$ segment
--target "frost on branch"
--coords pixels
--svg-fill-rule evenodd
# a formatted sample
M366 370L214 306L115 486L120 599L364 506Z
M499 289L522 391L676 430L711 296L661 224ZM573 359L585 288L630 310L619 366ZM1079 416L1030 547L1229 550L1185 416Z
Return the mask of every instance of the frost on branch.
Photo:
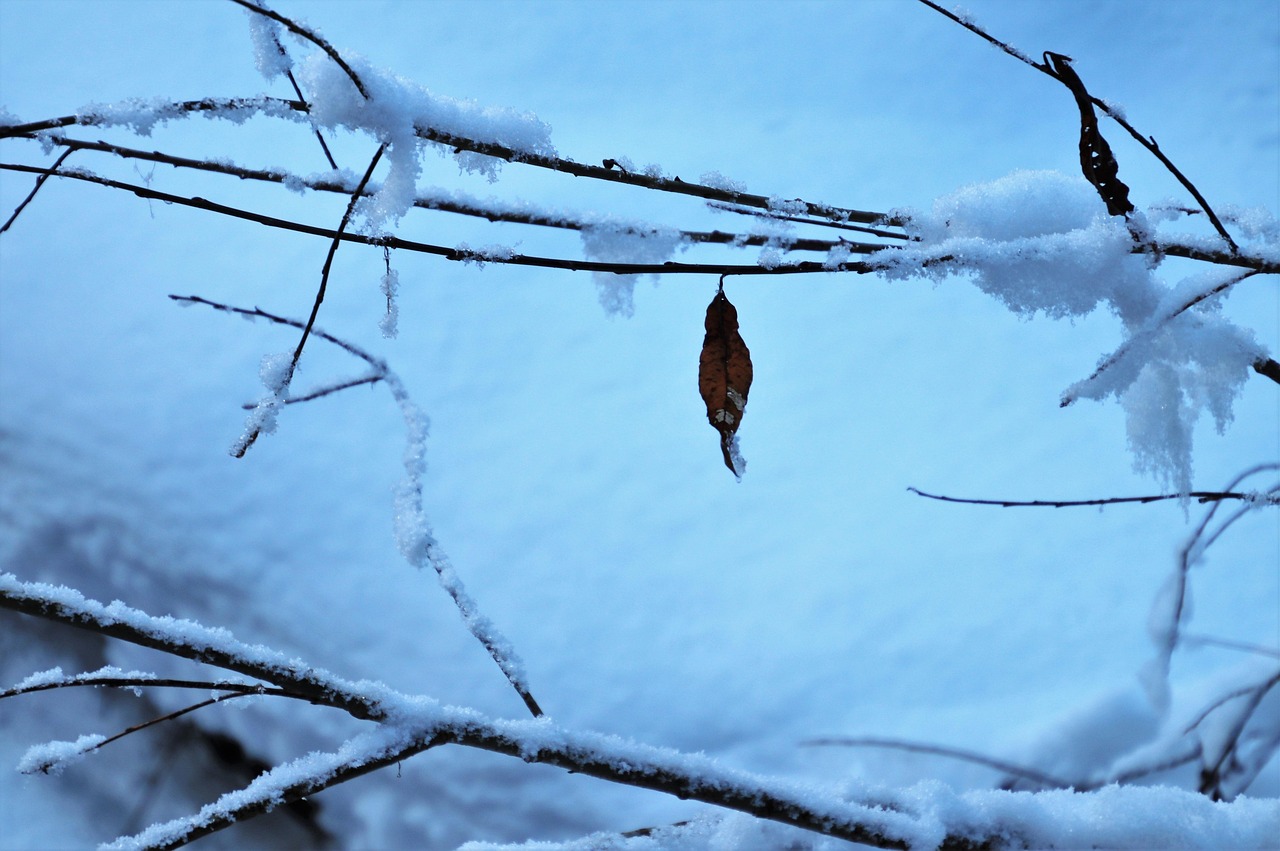
M931 212L896 211L918 242L876 254L872 259L889 278L920 276L941 280L956 273L966 273L979 288L1025 319L1039 313L1055 319L1083 317L1104 304L1122 323L1127 341L1091 375L1066 390L1064 404L1081 397L1101 400L1113 395L1125 409L1128 439L1136 469L1183 493L1191 489L1193 427L1208 412L1220 431L1232 420L1232 405L1256 361L1266 355L1251 333L1222 318L1212 293L1226 289L1220 277L1208 282L1197 276L1172 287L1155 274L1155 264L1148 257L1132 253L1133 239L1124 219L1111 215L1087 181L1055 172L1017 172L992 183L966 187L936 201ZM1129 220L1144 225L1144 216L1134 211Z
M99 734L87 734L80 736L75 742L63 741L56 741L34 746L28 749L17 765L17 770L23 774L43 773L48 774L60 774L65 767L81 759L104 742L106 737Z
M277 22L258 13L246 10L250 28L250 35L254 52L255 64L258 71L268 81L284 74L292 69L292 64L287 54L282 48L280 40L281 27Z

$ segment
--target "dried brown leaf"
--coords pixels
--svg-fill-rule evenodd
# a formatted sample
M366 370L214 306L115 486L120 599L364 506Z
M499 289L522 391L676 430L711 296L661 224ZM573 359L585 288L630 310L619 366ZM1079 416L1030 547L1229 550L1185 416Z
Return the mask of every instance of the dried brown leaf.
M1110 215L1123 217L1135 209L1129 199L1129 188L1118 178L1118 165L1109 145L1100 133L1092 100L1083 83L1070 64L1070 57L1046 51L1045 58L1053 73L1072 93L1076 100L1081 116L1080 158L1083 175L1096 189L1106 205Z
M700 357L699 376L699 390L706 405L709 422L719 432L725 464L739 479L746 465L738 452L735 436L743 416L753 376L753 369L749 351L739 332L737 311L721 290L717 292L707 309L705 323L706 332Z

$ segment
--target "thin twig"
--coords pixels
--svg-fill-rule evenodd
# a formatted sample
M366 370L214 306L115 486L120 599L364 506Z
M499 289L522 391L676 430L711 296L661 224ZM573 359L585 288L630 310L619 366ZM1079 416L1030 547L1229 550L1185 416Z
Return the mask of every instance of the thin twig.
M1035 500L1027 501L962 498L928 493L913 487L907 487L908 491L929 499L954 503L998 506L1003 507L1075 507L1130 503L1146 504L1164 500L1180 499L1189 497L1201 503L1215 502L1225 500L1259 501L1263 503L1280 505L1280 496L1261 496L1256 493L1228 491L1217 492L1195 491L1185 494L1169 494L1129 497L1120 497L1067 501L1057 501Z
M847 262L832 266L816 261L785 263L772 268L753 264L705 264L670 262L660 263L621 263L565 259L518 254L494 254L462 248L452 248L407 240L392 236L372 236L309 225L256 213L206 200L200 197L185 197L80 172L59 171L56 176L80 180L110 188L127 191L140 197L200 209L273 227L332 239L440 256L451 261L501 264L620 274L682 274L751 276L851 272L862 274L876 272L878 268L862 262ZM0 169L27 172L39 172L38 168L0 162Z
M710 201L774 211L774 199L761 195L725 189L682 180L611 169L553 156L525 152L494 142L485 142L426 127L414 127L417 136L457 151L466 151L557 172L654 190L698 197ZM176 102L156 108L158 114L176 117L189 113L248 110L278 114L282 109L307 114L311 110L307 103L263 96L255 98L223 99L209 98L197 101ZM788 206L801 205L810 217L840 224L853 222L882 226L900 224L884 213L858 210L804 201L793 201ZM102 117L91 113L84 115L73 115L8 126L0 125L0 138L26 136L74 125L93 125L107 123Z
M331 44L318 34L302 26L289 18L255 2L248 0L230 0L256 14L262 15L278 22L294 33L317 45L343 70L363 97L368 100L370 95L363 82Z
M1167 314L1152 322L1128 338L1110 355L1104 359L1089 377L1075 385L1060 400L1060 407L1067 407L1079 399L1080 389L1087 385L1126 356L1137 341L1151 339L1178 317L1196 305L1233 287L1244 280L1258 273L1256 269L1234 275L1205 292L1198 294Z
M56 159L53 164L36 178L34 185L29 194L18 205L10 216L0 228L0 235L8 230L24 209L34 198L47 179L58 171L59 167L74 151L69 148Z
M441 580L441 585L454 603L469 631L485 649L534 717L539 717L545 714L518 672L520 664L514 652L486 619L479 615L477 605L469 596L441 548L433 541L427 547L427 559ZM387 385L396 401L409 420L414 409L402 382L383 362L354 345L314 328L315 336L335 344L369 364ZM244 316L265 318L272 322L297 328L305 327L303 322L269 313L258 308L248 309L230 306L195 296L169 295L172 300L185 304L200 304L220 311ZM410 558L411 565L422 566Z
M248 696L247 693L239 692L219 695L152 719L124 730L99 742L91 747L86 749L86 753L100 749L111 743L131 734L165 722L173 720L207 706L223 702L227 700Z
M1260 645L1230 640L1206 635L1184 633L1182 637L1183 644L1193 644L1226 648L1259 655L1280 658L1280 650Z
M386 143L378 147L356 189L352 194L339 226L333 237L322 269L320 282L309 317L291 359L290 365L282 383L282 392L287 391L295 372L306 343L310 335L325 295L332 262L356 206L386 148ZM234 457L242 457L255 442L261 433L261 426L256 426L235 447L232 453Z
M1193 196L1233 254L1238 253L1239 248L1207 201L1197 188L1172 162L1161 150L1153 137L1143 136L1121 115L1110 107L1106 102L1090 95L1090 101L1126 130L1131 136L1156 157ZM947 10L932 0L918 0L923 4L938 12L999 48L1006 53L1045 74L1061 81L1057 74L1046 64L1035 61L1014 47L994 37L970 19L963 18Z
M241 179L283 184L293 181L314 190L351 195L354 190L348 183L334 179L306 178L280 170L247 168L222 161L188 158L156 151L148 151L100 141L80 140L63 137L50 139L50 143L75 149L109 153L125 159L139 160L231 176ZM827 252L838 247L860 254L868 254L889 247L883 244L858 242L843 239L825 240L792 237L788 235L744 234L721 231L693 231L679 230L679 239L692 243L756 246L772 244L789 251ZM591 230L602 225L565 215L539 214L516 210L495 210L447 198L417 197L413 202L414 207L481 218L494 222L516 223L579 231ZM893 232L795 217L774 216L766 212L721 205L724 209L764 218L803 222L847 229L895 239L906 239L905 235ZM621 227L622 232L639 236L656 235L660 230L637 225ZM362 195L367 196L374 194L367 186Z
M317 389L304 395L287 397L283 400L283 404L288 405L312 401L354 387L376 383L384 379L384 375L377 374L349 380L330 386ZM253 410L257 405L253 403L242 403L241 408L245 410Z
M55 689L78 687L103 687L135 689L140 688L174 688L219 691L233 691L248 695L256 694L309 699L282 689L264 686L258 683L220 681L202 681L166 678L152 678L120 676L78 676L64 680L23 687L13 687L0 692L0 699Z
M962 749L895 739L874 737L824 737L802 742L805 746L871 747L891 749L945 757L982 765L1012 775L1033 781L1048 788L1070 788L1073 784L1034 769L1001 760L979 753Z

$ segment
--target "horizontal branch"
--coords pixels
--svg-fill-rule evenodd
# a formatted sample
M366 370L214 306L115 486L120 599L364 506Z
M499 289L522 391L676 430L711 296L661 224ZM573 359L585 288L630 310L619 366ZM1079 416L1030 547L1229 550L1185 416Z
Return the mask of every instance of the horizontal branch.
M1231 491L1219 492L1193 491L1187 494L1169 494L1129 497L1120 497L1065 501L1032 500L1028 501L962 498L928 493L909 486L908 491L929 499L954 503L998 506L1003 507L1075 507L1130 503L1146 504L1166 500L1189 498L1205 503L1229 500L1239 500L1271 505L1280 505L1280 494L1262 494L1254 492L1237 492Z
M144 688L159 687L233 692L246 695L262 695L305 698L282 689L265 686L259 683L228 681L209 681L133 676L97 676L89 674L74 676L52 681L0 690L0 699L51 690L75 687Z
M669 178L633 172L621 168L585 164L564 158L521 151L498 143L475 140L428 127L414 127L417 136L459 152L465 151L566 174L648 189L697 197L712 201L772 211L778 208L778 200L766 196L686 181L678 177ZM215 98L158 104L154 107L156 120L210 112L250 110L276 116L288 113L309 114L311 106L307 102L262 96L255 98ZM884 213L865 211L794 199L781 202L789 213L801 209L811 217L837 223L858 223L887 226L900 224ZM0 125L0 138L27 136L76 125L93 126L115 123L106 115L89 112L15 125Z
M518 254L499 254L463 248L453 248L408 240L392 236L370 236L300 223L221 204L199 197L180 196L83 172L60 170L55 175L129 192L143 198L202 210L258 223L270 227L304 233L325 238L440 256L452 261L500 264L619 274L689 274L743 276L844 272L869 273L877 270L865 262L847 262L831 266L815 261L782 264L775 267L766 267L755 264L707 264L668 262L657 264L586 261ZM39 174L45 169L18 164L0 163L0 169Z
M119 157L232 176L240 179L281 184L298 183L312 190L351 195L356 188L342 180L304 177L280 170L247 168L223 161L191 158L155 151L148 151L101 141L80 140L63 137L49 140L54 145L73 150L84 150L112 154ZM838 247L853 253L868 254L886 248L885 244L858 242L844 239L828 240L765 234L744 234L721 231L695 231L679 230L680 239L691 243L754 246L775 245L789 251L827 252ZM486 208L452 199L420 196L414 199L413 207L481 218L493 222L513 223L579 231L589 230L602 225L570 216L514 210ZM883 230L824 222L721 205L721 209L748 213L772 220L798 222L844 228L887 238L906 239L905 235ZM637 225L618 228L624 232L642 236L659 233L659 229ZM375 193L371 190L363 190L360 195L367 197Z

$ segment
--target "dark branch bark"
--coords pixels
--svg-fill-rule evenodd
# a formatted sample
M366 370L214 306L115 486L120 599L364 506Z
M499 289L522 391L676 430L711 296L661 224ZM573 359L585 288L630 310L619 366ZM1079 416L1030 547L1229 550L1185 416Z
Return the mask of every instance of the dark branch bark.
M1233 254L1239 250L1237 245L1200 191L1163 153L1153 137L1143 136L1122 116L1100 99L1090 96L1089 100L1129 133L1135 140L1153 154L1192 195L1210 220ZM923 4L938 12L1017 59L1045 74L1056 79L1060 79L1047 64L1037 62L1010 45L992 36L971 20L966 20L945 9L932 0L918 0Z
M291 179L299 179L308 189L351 195L354 190L350 185L334 180L299 178L286 172L266 169L253 169L216 161L196 159L97 141L58 138L49 140L53 144L73 149L109 153L127 159L165 164L170 166L222 174L243 179L282 184ZM887 245L846 240L825 240L715 231L682 231L680 239L693 243L751 246L762 246L772 242L785 250L826 252L842 246L853 253L867 254L884 249ZM416 198L414 207L487 219L492 222L514 223L580 231L592 229L592 223L566 216L550 216L525 212L493 210L441 198ZM889 231L772 214L725 205L716 205L726 210L782 221L788 221L842 228L898 240L906 239L905 235ZM639 236L657 232L638 228L629 230ZM361 194L366 197L372 194L367 188Z
M928 493L913 487L907 487L908 491L929 499L954 503L998 506L1003 507L1074 507L1132 503L1144 504L1187 497L1194 499L1201 503L1217 502L1227 500L1240 500L1247 501L1259 499L1258 494L1227 491L1218 492L1193 491L1188 494L1170 494L1128 497L1118 497L1068 501L1054 501L1036 500L1028 501L961 498ZM1280 504L1280 496L1270 495L1262 498L1265 504Z
M0 235L8 230L21 213L34 198L49 177L56 173L61 165L75 150L67 149L58 157L52 165L37 177L31 191L17 206L11 215L0 228Z
M143 198L200 209L273 227L332 239L440 256L453 261L502 264L621 274L687 274L744 276L852 272L863 274L877 271L873 266L862 262L848 262L831 267L816 261L791 263L769 268L753 264L703 264L668 262L659 264L619 263L554 258L517 254L501 256L383 236L376 237L299 223L216 203L200 197L185 197L84 173L60 171L56 176L79 180L129 192ZM42 169L16 164L0 163L0 169L38 173Z

